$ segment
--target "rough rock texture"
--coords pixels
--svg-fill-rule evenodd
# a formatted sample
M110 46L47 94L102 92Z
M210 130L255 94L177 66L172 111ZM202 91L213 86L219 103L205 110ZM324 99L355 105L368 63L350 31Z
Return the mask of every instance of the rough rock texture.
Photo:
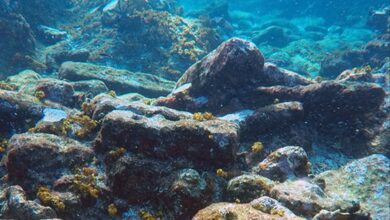
M109 91L105 83L99 80L83 80L81 81L71 82L71 84L73 87L75 91L85 93L87 97L93 97L101 93L105 93Z
M36 87L36 91L42 91L44 94L44 99L45 99L58 103L60 103L66 106L70 106L70 107L74 106L75 100L74 94L75 92L73 87L70 83L65 81L47 78L38 81L38 83Z
M35 201L28 200L25 192L21 187L16 185L17 186L10 186L4 189L0 193L0 207L1 205L0 214L0 218L5 219L15 219L13 218L22 219L36 220L45 219L51 219L57 217L56 213L52 208L43 206Z
M271 190L271 197L277 200L283 204L288 208L294 212L299 213L304 216L310 218L314 216L323 209L331 211L340 210L348 212L355 212L359 210L359 204L355 201L351 201L351 199L345 200L341 200L336 197L336 198L331 197L328 195L317 185L305 180L298 180L291 182L288 181L277 185Z
M246 174L239 176L229 180L226 191L228 196L231 201L235 201L237 198L241 202L245 203L249 202L254 199L258 198L262 196L268 196L272 187L274 186L274 182L269 179L262 176L256 175L251 175Z
M25 70L15 75L11 76L6 79L6 82L12 85L15 85L20 92L31 95L34 95L35 91L35 88L38 82L41 78L41 76L37 73L32 70Z
M20 185L27 191L33 190L39 184L52 184L56 178L59 178L64 170L70 171L74 166L82 164L92 159L92 150L74 140L61 138L54 135L46 134L35 134L25 133L16 135L15 135L10 139L6 157L6 165L8 172L9 180L14 183Z
M304 112L302 104L299 102L286 102L262 107L258 109L243 120L240 124L240 134L243 136L254 136L274 130L283 127L287 127L296 122L298 122L304 119Z
M264 160L257 166L252 169L253 172L277 181L284 181L288 179L293 179L307 176L310 172L310 164L306 153L301 147L293 146L288 146L279 149L273 152Z
M29 24L21 14L15 13L4 3L0 3L0 35L2 36L0 42L0 60L6 62L1 64L5 66L8 66L17 53L27 55L33 53L35 48L35 39L33 33ZM5 70L2 68L0 69L3 71Z
M188 69L178 82L175 89L169 97L158 100L157 104L188 111L210 111L216 113L233 112L231 111L240 110L245 107L241 101L244 97L251 93L257 87L263 85L286 85L290 86L299 85L306 85L312 82L292 72L280 70L276 67L271 65L264 66L264 57L254 44L237 38L233 38L223 43L214 51Z
M138 114L152 116L152 115L161 114L166 118L170 120L176 121L182 119L187 119L192 118L192 114L164 107L148 105L141 101L136 99L144 99L135 94L129 94L121 96L114 97L105 94L97 96L90 102L93 107L92 112L93 119L98 120L102 119L105 115L114 110L126 110L134 112ZM134 98L137 101L133 101Z
M194 216L193 220L228 220L232 219L241 220L249 220L247 219L255 220L288 219L302 219L295 215L287 209L283 207L277 206L277 209L272 210L267 208L262 206L260 202L255 201L248 204L221 203L216 203L209 206L201 210ZM272 206L265 203L264 206ZM266 210L270 210L268 214Z
M158 194L160 180L164 177L169 175L172 171L172 168L169 163L158 160L145 158L141 158L137 156L126 155L113 162L109 162L107 171L108 181L108 185L113 191L113 193L135 204L157 198Z
M0 90L0 133L8 134L16 131L21 132L25 131L30 127L34 126L35 122L36 122L42 118L44 106L38 99L32 96L19 93L11 91Z
M327 171L316 176L314 180L315 181L323 184L324 190L325 193L332 197L343 199L352 199L360 202L361 209L371 214L373 219L386 219L390 214L389 203L390 205L390 160L386 157L382 155L372 155L349 163L338 170L331 171Z
M112 68L85 63L71 62L66 62L61 65L59 72L60 77L66 79L73 81L97 79L103 81L109 89L114 90L120 94L132 92L136 92L149 97L156 97L168 94L174 86L173 82L149 74L141 73L136 73L124 70L119 70Z
M174 120L167 118L160 114L154 114L145 116L128 111L120 111L116 110L106 115L103 121L99 136L95 142L96 148L100 151L105 151L110 149L114 149L120 146L126 148L132 152L140 152L157 158L184 157L190 160L200 162L199 165L203 163L212 164L224 164L232 162L234 160L238 144L237 125L221 120L216 119L204 121L197 121L192 119Z

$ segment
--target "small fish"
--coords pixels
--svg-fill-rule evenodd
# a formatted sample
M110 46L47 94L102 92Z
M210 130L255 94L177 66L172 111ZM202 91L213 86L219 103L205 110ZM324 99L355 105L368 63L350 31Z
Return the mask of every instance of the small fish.
M108 4L107 3L103 9L103 13L104 12L110 11L116 8L119 2L119 0L111 0Z

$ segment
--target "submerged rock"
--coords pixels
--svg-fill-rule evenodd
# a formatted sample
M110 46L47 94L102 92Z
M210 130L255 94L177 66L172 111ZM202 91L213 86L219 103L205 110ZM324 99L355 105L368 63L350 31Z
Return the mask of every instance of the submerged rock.
M9 219L17 218L18 219L29 219L33 220L48 219L57 218L56 212L52 208L43 206L36 202L37 201L27 200L27 196L23 189L19 186L10 186L0 191L0 201L1 207L0 214L0 218Z
M37 121L39 121L43 116L43 111L44 107L42 103L36 98L34 96L26 95L25 94L12 91L0 90L0 124L3 126L0 126L0 133L11 134L14 132L22 132L28 130L28 128L33 127Z
M17 87L17 90L23 93L30 95L34 95L35 91L35 88L38 82L41 78L41 76L37 73L32 70L25 70L15 75L11 76L6 79L6 82Z
M91 160L93 154L92 150L76 141L48 134L35 134L25 133L21 134L15 135L10 139L5 161L8 172L9 180L14 183L20 185L28 191L34 190L37 184L41 184L50 185L58 178L62 176L64 171L71 171L74 166L81 165Z
M338 170L327 171L316 176L314 181L323 184L324 192L331 197L347 200L352 200L359 201L362 210L369 213L373 219L385 219L390 215L390 211L388 207L390 200L390 160L385 156L376 154L349 163Z
M264 57L254 44L237 38L233 38L223 43L214 51L188 69L178 82L175 89L169 97L158 100L156 104L189 111L210 111L216 113L225 113L240 110L246 107L247 103L243 102L258 86L281 85L291 86L302 85L307 85L313 82L297 74L289 71L282 70L271 64L264 65Z
M119 70L112 68L85 63L71 62L65 62L60 66L59 73L60 77L66 79L73 81L88 80L94 79L103 81L109 89L114 90L120 94L134 92L139 93L148 97L156 97L168 94L174 86L173 82L149 74L132 72L125 70Z
M43 92L44 96L43 99L63 104L63 105L72 107L75 103L75 99L74 95L75 92L73 86L68 82L60 80L58 80L50 78L46 78L38 81L38 83L36 87L36 91L38 91Z
M302 219L275 201L274 200L262 197L260 200L255 200L250 203L246 204L226 203L216 203L209 206L201 210L194 216L193 220L228 220L230 219L245 220L249 219L254 220L260 220L283 219Z
M174 157L176 158L183 157L191 161L197 161L199 165L203 164L214 165L225 165L234 161L238 145L237 125L221 120L215 119L203 121L199 121L191 119L174 120L165 117L157 112L150 115L143 115L134 113L130 111L120 111L116 110L106 115L103 121L99 135L95 142L96 150L105 151L115 149L120 146L128 149L129 151L142 153L154 157L164 159Z
M232 201L236 201L237 199L241 202L245 203L253 200L262 196L269 196L271 189L274 185L273 181L265 177L258 175L251 175L245 174L240 176L239 176L229 180L226 191L228 198Z
M273 152L264 160L257 166L253 168L253 172L258 174L269 178L273 180L282 182L288 179L293 179L307 176L310 172L310 164L307 157L306 153L302 148L294 146L287 146L279 149Z
M351 199L346 200L340 200L336 197L337 198L330 197L317 185L305 180L296 180L291 182L289 181L279 184L272 188L271 193L271 197L277 200L283 204L288 208L294 212L304 216L308 218L311 218L324 209L331 211L340 210L353 213L359 210L359 204Z

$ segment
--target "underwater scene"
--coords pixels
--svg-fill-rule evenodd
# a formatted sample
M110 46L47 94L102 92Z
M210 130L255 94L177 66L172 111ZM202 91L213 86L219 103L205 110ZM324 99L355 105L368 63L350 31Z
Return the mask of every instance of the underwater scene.
M33 220L44 219L85 220L106 219L143 220L259 220L300 219L331 220L390 220L390 0L0 0L0 219Z

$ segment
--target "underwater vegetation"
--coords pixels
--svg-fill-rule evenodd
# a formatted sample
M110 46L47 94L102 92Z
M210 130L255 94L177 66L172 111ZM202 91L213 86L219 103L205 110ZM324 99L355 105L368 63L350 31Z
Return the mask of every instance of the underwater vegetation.
M346 219L388 220L390 216L390 7L389 1L349 0L339 1L311 0L99 0L0 0L0 219L86 219L183 220L312 219L323 220Z

